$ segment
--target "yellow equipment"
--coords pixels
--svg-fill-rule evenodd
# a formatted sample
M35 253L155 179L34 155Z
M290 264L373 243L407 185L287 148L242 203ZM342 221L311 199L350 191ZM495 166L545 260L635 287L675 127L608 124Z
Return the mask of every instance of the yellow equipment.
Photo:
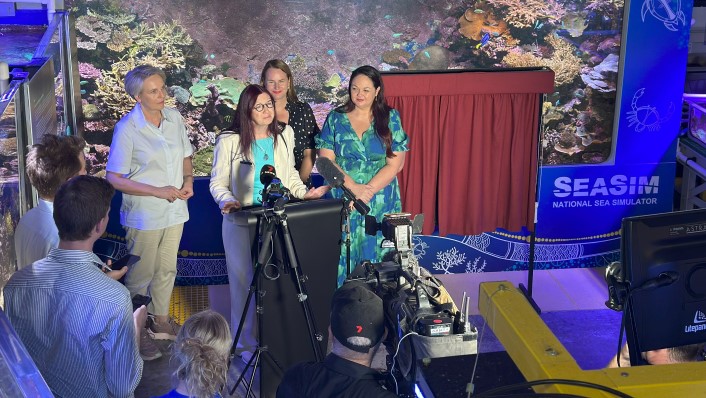
M700 362L666 365L590 370L582 370L571 355L549 329L532 307L523 293L509 282L481 282L478 305L480 312L527 381L547 379L567 379L592 383L611 388L636 398L673 397L706 397L706 363ZM534 386L534 390L539 393L557 393L572 394L589 397L615 397L615 395L595 389L562 384ZM585 341L590 345L592 341Z

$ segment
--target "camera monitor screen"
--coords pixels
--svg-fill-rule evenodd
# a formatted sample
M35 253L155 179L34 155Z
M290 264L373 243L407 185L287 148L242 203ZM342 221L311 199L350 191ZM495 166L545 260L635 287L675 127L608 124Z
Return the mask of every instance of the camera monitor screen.
M664 348L706 342L706 209L623 218L622 225L622 248L624 277L629 286L629 304L626 308L626 331L631 354Z

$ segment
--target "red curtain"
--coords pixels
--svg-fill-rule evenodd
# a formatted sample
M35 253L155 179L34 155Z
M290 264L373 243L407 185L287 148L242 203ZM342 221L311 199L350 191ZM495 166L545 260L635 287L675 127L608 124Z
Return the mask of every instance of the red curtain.
M549 70L477 72L472 71L429 74L385 74L384 79L388 103L400 111L404 128L410 137L410 151L407 155L405 167L400 176L403 210L415 214L422 213L426 216L422 233L430 234L438 223L440 235L454 234L471 235L502 228L515 231L524 226L533 227L536 180L540 100L540 93L553 91L553 73Z
M422 234L432 234L436 222L440 140L438 134L441 123L441 116L438 112L441 106L442 99L438 96L419 96L417 97L398 97L388 98L388 104L399 111L404 129L410 137L411 147L405 158L405 165L399 177L401 196L403 200L403 210L414 214L424 214L425 218Z

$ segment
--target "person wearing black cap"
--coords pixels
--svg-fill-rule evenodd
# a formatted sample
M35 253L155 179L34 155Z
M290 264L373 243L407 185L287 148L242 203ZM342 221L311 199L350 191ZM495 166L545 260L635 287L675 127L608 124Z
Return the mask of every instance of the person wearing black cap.
M329 338L332 342L332 351L322 362L298 364L286 371L277 391L277 398L307 397L312 398L343 397L363 397L367 398L382 397L397 397L391 392L386 390L380 383L383 379L380 373L370 367L373 358L386 334L385 327L383 301L371 291L368 286L360 282L347 282L335 292L332 300Z

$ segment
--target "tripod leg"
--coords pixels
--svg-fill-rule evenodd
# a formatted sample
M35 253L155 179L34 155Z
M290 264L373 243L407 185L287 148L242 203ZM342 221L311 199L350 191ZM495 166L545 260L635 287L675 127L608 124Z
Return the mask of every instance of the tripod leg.
M230 352L230 358L234 357L238 342L242 334L245 321L252 298L256 291L259 278L264 262L267 261L268 254L267 249L272 239L275 227L275 223L273 219L268 219L263 226L262 243L256 264L255 263L253 277L249 289L248 294L233 342ZM241 376L236 383L231 391L231 396L241 381L242 375Z
M282 215L280 223L285 247L290 266L294 272L295 282L297 289L299 301L302 303L309 333L311 344L317 361L323 361L323 355L319 341L321 341L321 337L316 330L316 326L313 313L310 308L310 304L306 290L303 286L303 281L299 271L299 266L287 222L286 215Z
M238 386L243 382L247 384L247 390L246 397L249 397L252 393L252 384L254 381L254 377L257 367L259 364L259 360L261 353L261 349L262 348L258 347L255 353L249 360L243 369L239 377L233 387L230 391L230 395L233 395ZM245 381L245 377L249 368L252 368L252 372L249 381Z
M257 370L260 363L262 350L258 349L256 353L250 360L250 362L254 361L248 387L246 393L246 397L248 397L252 394L254 398L256 398L253 392L252 393L252 388Z

